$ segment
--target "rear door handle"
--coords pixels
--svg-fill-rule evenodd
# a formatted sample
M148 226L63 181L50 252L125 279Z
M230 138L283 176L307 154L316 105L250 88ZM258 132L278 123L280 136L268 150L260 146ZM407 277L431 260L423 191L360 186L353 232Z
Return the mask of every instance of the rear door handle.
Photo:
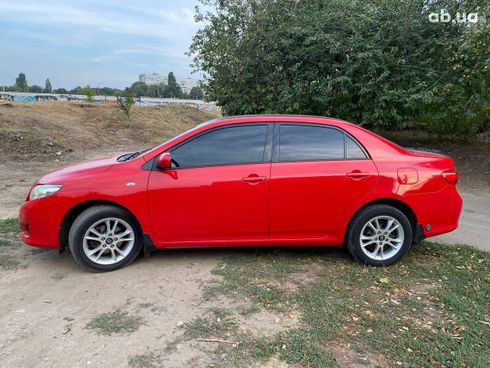
M355 170L351 172L346 174L347 177L353 179L360 179L365 178L370 176L370 173L362 172L358 170Z
M256 183L260 182L268 180L266 179L268 178L264 176L260 176L253 174L243 178L242 177L242 181L250 183Z

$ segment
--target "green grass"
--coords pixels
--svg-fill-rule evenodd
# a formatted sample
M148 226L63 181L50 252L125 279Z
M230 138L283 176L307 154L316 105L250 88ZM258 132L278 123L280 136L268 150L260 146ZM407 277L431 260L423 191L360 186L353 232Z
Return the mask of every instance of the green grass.
M132 357L128 358L128 363L129 367L134 368L153 368L162 367L161 363L160 356L156 354L153 352L148 352L148 353L131 356Z
M337 364L332 346L351 346L341 352L350 356L351 364L360 362L384 366L423 367L486 367L490 366L490 254L467 246L446 246L425 242L412 249L402 262L387 268L360 267L341 251L327 249L307 250L263 250L253 253L242 252L232 255L212 272L222 278L210 285L204 295L209 299L222 295L238 301L249 300L253 304L277 314L291 310L299 311L301 318L298 326L268 337L243 332L228 316L225 324L216 324L215 311L186 325L185 338L212 337L241 342L237 347L220 345L214 353L216 366L245 367L277 358L289 365L300 367L331 367ZM226 364L219 361L223 353L227 356Z
M119 308L114 311L100 314L90 320L86 327L89 329L94 329L101 335L124 334L129 334L135 332L144 322L142 318L138 316L132 316L127 313L120 310Z
M12 218L8 218L10 219L0 219L0 233L9 233L18 232L20 231L20 227L18 219Z
M0 255L0 270L12 270L17 269L20 264L16 257L12 256L12 255L1 252Z
M187 338L218 338L224 336L228 333L236 331L237 325L235 321L230 316L230 312L224 309L215 308L217 309L212 309L207 317L199 317L190 323L185 325L185 332L184 336Z
M20 264L19 260L15 257L7 252L7 247L12 246L12 241L5 239L11 236L7 234L16 233L20 231L18 219L0 219L0 234L2 234L2 238L0 240L0 270L13 270L18 268Z
M260 306L255 303L252 303L254 304L242 308L239 312L240 314L241 315L245 317L249 317L261 311Z

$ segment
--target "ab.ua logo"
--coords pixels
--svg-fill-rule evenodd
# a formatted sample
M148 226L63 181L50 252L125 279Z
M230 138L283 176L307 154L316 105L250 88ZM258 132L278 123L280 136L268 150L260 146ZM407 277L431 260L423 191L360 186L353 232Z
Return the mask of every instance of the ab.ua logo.
M470 13L466 14L464 11L463 13L457 12L454 18L445 10L441 9L439 13L430 13L428 17L430 22L435 23L441 22L444 23L452 22L455 23L478 23L478 13Z

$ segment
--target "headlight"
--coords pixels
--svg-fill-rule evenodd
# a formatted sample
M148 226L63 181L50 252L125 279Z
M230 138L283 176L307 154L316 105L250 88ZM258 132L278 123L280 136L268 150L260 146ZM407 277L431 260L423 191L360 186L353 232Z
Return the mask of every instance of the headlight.
M37 185L31 190L30 195L30 200L33 200L50 196L58 192L63 186L64 185Z

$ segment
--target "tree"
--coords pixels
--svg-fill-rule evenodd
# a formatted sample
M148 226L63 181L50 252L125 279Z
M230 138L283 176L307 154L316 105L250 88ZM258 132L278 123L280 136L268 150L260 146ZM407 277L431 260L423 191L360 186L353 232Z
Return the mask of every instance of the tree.
M204 97L204 93L200 86L193 86L189 93L189 98L191 99L195 99L202 100Z
M154 97L163 98L165 94L165 91L167 87L168 86L163 83L161 83L157 85L156 94Z
M476 0L449 2L441 0L380 0L376 1L344 0L279 1L267 0L200 0L213 11L197 12L196 19L205 25L194 36L189 52L194 58L194 68L205 72L205 89L210 99L218 102L225 114L275 113L295 113L334 116L372 127L401 128L410 122L422 123L424 117L443 111L447 103L436 97L446 90L445 99L462 111L473 94L470 88L465 89L456 80L466 72L455 73L453 58L475 24L433 23L428 20L430 14L444 9L450 13L483 10ZM488 27L484 26L486 30L481 36L486 38L482 52L465 59L465 70L474 70L477 65L485 65L485 55L489 55Z
M466 28L458 40L457 46L452 54L450 59L451 67L450 73L443 79L443 83L436 84L427 95L427 103L429 107L422 120L431 132L441 136L456 133L459 137L471 135L479 131L484 131L490 128L490 95L489 91L490 81L490 22L481 22Z
M47 93L52 93L52 87L49 77L47 80L46 78L44 92Z
M43 88L41 86L37 85L33 85L28 88L29 92L37 93L41 93L43 92Z
M121 93L122 91L118 89L116 89L109 87L103 87L99 89L99 93L105 96L114 96L118 93Z
M118 108L122 110L125 114L128 120L130 119L130 115L133 104L134 106L134 101L133 94L130 88L126 88L124 92L124 99L118 92L116 95L117 104Z
M81 95L83 94L83 88L80 86L78 86L74 88L69 91L70 94Z
M178 98L182 98L183 96L183 92L181 88L178 84L175 77L173 72L168 73L168 79L167 86L165 90L165 97Z
M175 86L177 83L176 79L173 72L169 72L168 76L167 83L169 86Z
M146 85L146 96L149 97L160 97L160 89L159 85L155 85L151 84L153 85Z
M0 89L5 92L15 92L16 90L15 84L14 86L1 86Z
M87 87L82 88L82 94L85 95L86 98L88 102L93 102L94 100L95 93L94 89L90 87L90 85L85 86Z
M146 92L147 86L144 82L139 82L139 81L133 83L130 88L135 96L137 97L141 97L146 96Z
M66 94L69 92L64 88L59 88L54 90L53 89L53 93L60 94Z
M21 72L16 79L15 83L16 91L23 92L27 92L28 90L28 86L25 74Z

